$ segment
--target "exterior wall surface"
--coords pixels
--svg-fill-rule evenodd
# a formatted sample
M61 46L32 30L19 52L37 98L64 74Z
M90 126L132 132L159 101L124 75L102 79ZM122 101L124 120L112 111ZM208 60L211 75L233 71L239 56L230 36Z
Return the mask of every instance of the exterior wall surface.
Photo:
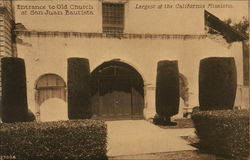
M237 67L238 85L237 96L235 106L242 106L243 70L242 44L237 42L230 44L215 36L212 38L205 33L204 14L205 9L219 16L225 17L231 14L232 18L240 17L247 12L247 1L238 2L234 1L227 1L228 8L221 8L217 9L210 6L221 4L221 2L209 1L176 1L154 0L140 1L120 0L62 1L36 1L36 3L29 1L16 1L15 5L16 21L21 23L26 27L21 30L16 30L18 37L18 57L25 59L27 73L28 101L30 109L36 113L35 94L35 84L39 77L45 74L50 73L56 74L62 77L67 83L67 58L74 57L89 58L91 71L104 62L114 59L118 59L133 66L142 76L144 80L145 102L145 118L153 117L155 113L155 93L157 62L161 60L178 60L180 73L184 75L187 80L189 101L187 103L190 112L193 106L198 106L198 83L199 63L201 59L208 57L226 57L230 56L235 57ZM124 33L115 38L102 32L102 2L123 3L125 8L124 23ZM40 9L24 9L30 6L40 7ZM182 109L184 104L181 99L180 105ZM241 12L237 12L237 8L241 8ZM79 15L77 11L83 11Z
M13 43L13 38L12 31L14 28L14 14L12 6L13 5L11 0L1 0L0 3L0 57L10 56L14 56L15 54L15 49Z
M222 20L229 16L234 20L242 17L246 14L248 14L248 1L229 1L223 2L219 1L181 0L183 1L149 0L142 1L134 0L92 0L80 1L74 0L66 1L57 0L53 1L36 1L36 3L29 1L15 1L15 10L17 23L18 21L25 25L27 29L31 30L46 31L64 31L81 32L90 33L88 32L98 33L102 32L102 2L123 3L125 8L124 24L125 22L124 31L126 33L133 33L140 34L138 33L167 34L204 34L204 11L205 9L222 19ZM83 10L85 14L67 14L65 10L76 12ZM26 6L40 6L42 9L21 9ZM212 6L221 5L221 4L230 6L225 8L217 8ZM82 6L85 6L85 9L76 9ZM51 5L55 7L55 9L51 9ZM48 10L52 12L47 12Z
M35 103L34 99L36 82L39 77L47 73L53 73L61 76L67 83L67 58L74 57L81 57L88 58L90 62L90 67L91 71L101 64L105 61L109 61L113 59L118 59L131 65L141 74L144 80L145 98L145 114L146 118L154 116L155 112L155 90L156 78L157 62L161 60L178 60L179 70L188 80L189 96L189 107L191 108L198 105L198 83L199 61L204 58L208 57L233 56L236 60L238 75L238 83L242 85L242 79L241 75L242 61L240 44L234 44L229 48L228 48L206 37L189 39L184 40L183 38L161 39L133 39L101 38L76 37L72 36L66 37L54 36L43 36L43 37L19 35L19 37L25 43L17 45L19 57L25 59L27 71L28 100L29 106L35 112ZM238 55L234 53L240 53Z
M46 31L62 31L83 32L87 33L91 32L98 33L102 33L102 1L97 0L87 1L76 1L72 0L70 1L48 1L38 1L34 4L33 2L29 1L17 1L15 6L16 16L17 22L20 22L25 25L27 29L31 30ZM124 1L125 9L124 24L125 22L124 31L126 33L134 33L141 34L139 33L168 34L204 34L204 9L184 9L186 10L178 9L157 9L156 7L165 3L165 1ZM77 9L73 9L77 6L89 6L89 9L84 9L84 11L89 11L89 14L79 15L68 15L66 10L73 11L80 11ZM20 7L27 6L43 6L47 9L33 10L29 9L26 16L21 12L25 10ZM146 6L147 4L155 7L154 9L139 9L139 6ZM174 6L179 3L169 1L168 4ZM184 14L189 20L184 22L182 19ZM54 10L49 9L50 6L55 6ZM194 25L196 29L192 29ZM52 12L47 12L48 9Z
M250 86L249 88L250 84L250 73L249 75L250 69L250 58L249 53L250 55L249 41L247 40L242 42L243 48L243 85L241 90L242 96L242 108L249 109L250 107Z
M12 0L0 0L0 58L5 57L9 57L16 56L16 47L13 41L14 40L13 33L15 22L14 23L15 19L14 14L13 4ZM2 84L1 80L0 81L0 101L2 97ZM0 71L0 79L1 79L1 72L1 68ZM2 121L0 115L0 122ZM0 64L0 69L1 67L1 62Z

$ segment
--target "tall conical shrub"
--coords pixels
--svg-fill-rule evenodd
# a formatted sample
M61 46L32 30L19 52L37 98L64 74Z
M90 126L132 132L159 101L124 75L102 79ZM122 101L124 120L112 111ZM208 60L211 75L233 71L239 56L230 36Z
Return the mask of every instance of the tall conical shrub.
M229 109L233 109L236 94L237 82L236 67L235 63L234 58L230 57L212 57L210 58L206 58L200 61L199 78L199 101L201 110L212 110Z
M91 117L90 93L90 74L89 63L88 59L82 58L69 58L68 61L68 115L69 119L86 119Z
M7 123L16 122L21 122L26 121L27 115L28 115L27 94L26 79L25 64L23 59L19 58L10 57L6 57L1 59L1 77L2 89L0 105L1 117L2 121Z
M157 72L156 87L156 110L157 114L161 116L166 118L166 120L170 121L170 117L178 113L179 107L179 77L178 62L176 61L172 61L164 60L158 62Z

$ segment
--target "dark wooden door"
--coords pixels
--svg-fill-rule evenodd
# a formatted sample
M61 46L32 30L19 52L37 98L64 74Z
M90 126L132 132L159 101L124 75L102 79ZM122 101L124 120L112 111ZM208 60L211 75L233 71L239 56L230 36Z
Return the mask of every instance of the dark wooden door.
M143 80L140 74L132 67L122 62L118 61L110 61L104 63L95 69L91 74L91 102L93 117L91 118L112 119L139 119L143 118L144 99Z
M131 116L132 112L131 107L131 88L130 81L125 79L120 79L114 78L116 79L105 79L101 81L100 88L100 106L99 115L103 117L127 117Z

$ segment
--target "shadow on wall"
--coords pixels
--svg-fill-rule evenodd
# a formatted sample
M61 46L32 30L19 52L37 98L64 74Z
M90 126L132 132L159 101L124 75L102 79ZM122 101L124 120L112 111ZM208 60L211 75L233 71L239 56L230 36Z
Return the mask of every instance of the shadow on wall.
M63 100L56 98L52 98L47 100L40 106L40 119L42 122L49 121L67 120L68 120L68 115L67 104Z

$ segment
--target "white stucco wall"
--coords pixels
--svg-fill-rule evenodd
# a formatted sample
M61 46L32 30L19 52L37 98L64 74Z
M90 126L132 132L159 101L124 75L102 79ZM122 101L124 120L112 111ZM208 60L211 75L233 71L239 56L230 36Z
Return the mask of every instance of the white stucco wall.
M235 105L236 106L243 109L246 108L244 109L248 108L249 105L248 98L246 97L250 96L246 93L247 87L243 85L243 57L242 48L242 44L241 42L237 42L233 44L232 45L230 48L230 53L229 51L230 56L235 57L237 69L237 83L238 87L236 92Z
M222 20L230 18L235 22L239 21L244 16L248 16L248 0L238 1L219 1L181 0L183 1L149 0L142 1L134 0L94 0L80 1L74 0L66 1L56 0L54 1L36 1L36 4L32 1L15 1L16 22L22 22L29 30L50 31L63 31L86 32L93 32L102 33L102 2L124 3L125 7L125 13L124 20L125 24L124 29L124 33L141 33L164 34L204 34L204 10L206 10L217 16ZM91 14L87 13L82 15L74 14L76 15L65 15L65 10L72 11L78 11L91 12ZM42 9L21 9L26 6L37 6ZM84 9L77 9L73 6L81 7L82 6L87 7ZM48 10L54 13L53 15L46 14ZM217 5L228 6L226 7L214 7ZM55 10L50 8L55 7Z
M183 4L188 4L187 0L182 3L171 1L155 1L130 1L126 4L125 21L125 32L130 33L151 33L158 34L162 33L171 34L204 34L204 9L181 9L177 7ZM191 4L198 4L196 5L202 4L198 2L194 2ZM183 20L183 16L185 16L187 20Z
M102 32L102 18L101 20L102 11L100 1L96 0L88 1L62 1L36 1L36 3L29 1L16 1L15 5L16 17L16 22L20 22L25 25L25 27L31 30L50 31L63 31L86 32ZM91 11L91 14L81 15L66 15L64 10L75 11L80 11L81 9L70 9L71 7L74 8L74 5L87 7L90 9L83 9L85 11ZM39 7L42 9L25 9L25 5L26 7L33 6ZM47 10L50 10L49 14L47 14ZM55 7L55 10L50 8ZM67 8L64 8L66 4ZM26 10L26 14L24 13ZM54 13L52 16L52 12ZM59 14L62 13L62 15Z
M67 83L67 58L74 57L79 57L88 58L90 62L90 67L91 71L104 62L107 61L118 58L136 68L144 79L145 87L147 91L146 96L146 105L147 109L146 114L149 117L154 115L155 101L155 88L156 78L157 62L161 60L178 60L180 73L184 74L188 78L189 96L190 94L189 103L190 107L198 106L198 81L199 61L203 58L214 56L218 57L223 56L234 56L236 60L238 75L238 83L242 82L241 72L242 64L242 59L239 55L241 51L240 45L235 45L235 47L228 48L208 38L202 39L192 39L187 40L179 39L170 39L166 40L156 39L130 39L98 38L80 38L70 37L66 38L58 37L31 37L19 36L27 45L17 44L18 56L25 59L26 64L28 93L28 99L29 107L34 111L35 102L34 101L35 89L34 89L36 80L42 75L48 73L54 73L60 75Z
M35 4L31 1L16 1L15 6L16 16L17 22L21 22L27 28L31 30L46 31L63 31L86 32L93 32L102 33L102 1L97 0L87 1L77 1L73 0L69 1L59 1L37 1ZM128 1L124 3L125 9L124 24L125 22L124 31L126 33L134 33L171 34L204 34L204 9L180 9L174 7L179 3L175 2L157 1L150 0L148 1ZM94 14L76 15L65 15L65 10L74 11L81 11L77 9L72 9L72 6L90 6L91 9L84 9L83 11L89 11ZM42 8L40 9L21 9L26 6L37 6ZM139 6L155 6L154 9L140 9ZM174 6L170 9L164 9L164 4ZM47 10L54 13L52 16L48 14ZM183 21L183 16L187 17L188 20ZM157 8L162 5L161 9ZM51 9L54 5L55 9Z
M231 56L235 57L237 67L238 81L238 86L242 85L242 48L240 43L235 43L230 46L215 41L209 38L183 39L184 38L164 39L159 38L147 39L143 38L119 39L103 37L93 38L68 36L70 37L55 36L41 37L18 35L22 42L17 44L18 53L18 57L24 58L26 63L28 91L28 99L29 107L34 111L35 104L34 100L35 88L35 83L39 76L48 73L54 73L60 75L67 83L67 58L72 57L81 57L88 58L90 62L90 69L92 70L103 62L118 58L127 63L135 67L144 79L146 94L145 100L147 109L146 114L149 117L154 115L155 101L155 86L157 62L161 60L178 60L179 64L179 71L187 77L189 85L189 103L190 107L198 106L198 81L199 61L203 58L210 57ZM54 1L36 1L36 3L29 1L15 1L16 22L21 22L28 30L43 31L67 32L96 33L102 33L102 2L124 3L125 7L124 28L124 33L135 34L161 34L182 36L204 35L204 11L205 9L222 19L232 18L233 21L238 21L244 16L248 14L247 1L203 1L197 0L189 1L144 0L146 1L130 0L102 0L80 1L75 0L67 1L56 0ZM65 15L65 10L75 11L69 7L73 5L82 6L87 6L90 8L82 10L91 12L91 14L79 15ZM28 9L20 9L20 6L28 6L45 6L45 9L36 10ZM62 12L64 15L46 15L46 9L57 12ZM202 6L194 8L180 8L188 4ZM228 5L229 7L222 8L210 7L217 4L222 5ZM236 103L241 103L240 98L237 98ZM55 9L49 9L49 6L55 6ZM157 8L162 5L161 9ZM165 5L170 8L165 8Z

